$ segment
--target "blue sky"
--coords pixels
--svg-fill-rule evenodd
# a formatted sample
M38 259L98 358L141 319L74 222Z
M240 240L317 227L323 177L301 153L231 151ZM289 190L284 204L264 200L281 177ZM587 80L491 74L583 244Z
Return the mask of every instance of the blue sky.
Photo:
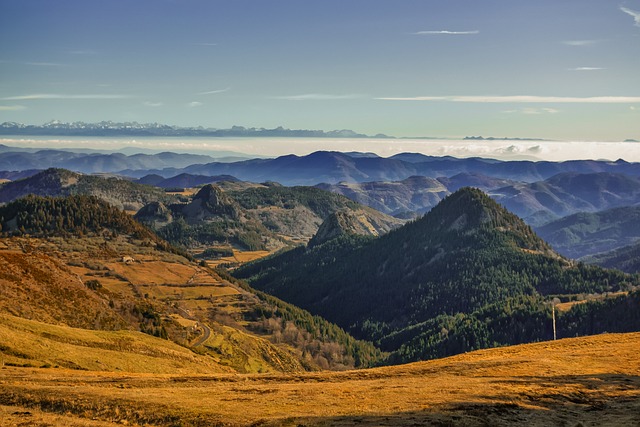
M344 0L340 1L270 0L0 0L0 120L36 124L52 120L161 122L174 125L225 128L233 125L333 130L346 128L369 134L383 133L399 136L462 137L468 135L503 136L612 141L640 137L640 0L541 0L537 1L507 0Z

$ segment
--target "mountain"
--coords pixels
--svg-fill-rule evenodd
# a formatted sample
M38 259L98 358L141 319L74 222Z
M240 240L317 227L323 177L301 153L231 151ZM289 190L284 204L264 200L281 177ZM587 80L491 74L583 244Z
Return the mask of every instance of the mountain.
M514 184L513 181L506 180L475 173L461 173L449 178L448 177L430 178L422 176L413 176L400 181L382 182L369 182L359 183L341 182L337 184L319 184L315 187L343 195L357 202L371 207L382 212L399 217L413 216L424 213L441 201L444 197L463 187L475 187L485 191Z
M22 151L19 147L12 151L5 151L0 154L0 170L12 171L33 169L62 168L84 173L103 173L116 172L122 170L139 170L173 168L182 168L191 165L209 163L216 159L207 155L181 154L166 152L155 154L139 154L127 155L120 153L105 154L101 153L86 153L63 150L54 150L48 149L31 152Z
M220 187L207 184L187 203L177 203L166 205L154 203L138 212L137 219L156 228L159 234L173 243L192 248L202 245L231 245L250 250L278 249L299 242L307 242L317 231L321 223L330 215L339 211L354 211L363 222L371 225L371 233L383 233L402 224L402 221L358 204L344 197L311 187L285 187L277 185L255 185L232 191L223 191Z
M3 362L30 365L37 359L46 365L86 370L144 372L297 372L306 370L351 368L375 363L382 356L371 344L357 341L337 327L298 308L252 289L221 272L194 263L123 212L95 197L79 196L52 198L29 196L1 207L0 260L0 300Z
M632 244L640 239L640 206L630 206L611 209L598 212L583 212L571 215L565 217L536 228L536 233L546 241L557 251L563 255L575 259L610 251Z
M636 242L627 246L622 247L606 252L599 253L594 255L588 255L582 258L585 262L601 266L605 268L610 268L615 269L629 273L640 273L640 243Z
M452 177L459 174L478 174L500 179L516 181L533 182L544 180L561 173L610 173L640 176L640 164L619 160L615 162L585 160L560 162L503 161L489 159L473 158L432 157L419 154L401 154L388 158L369 156L357 156L352 153L318 151L305 156L286 155L272 159L256 159L231 163L214 162L181 168L172 168L148 170L132 169L118 171L124 175L138 178L150 173L168 177L183 173L211 176L225 174L234 176L241 180L254 182L275 181L285 185L314 185L321 182L332 184L343 182L400 181L413 176L422 176L434 178L445 177Z
M0 203L5 203L32 194L44 196L92 195L100 198L121 209L132 210L137 210L146 204L155 201L166 203L175 202L179 198L167 194L162 190L150 186L139 184L115 177L106 177L86 175L77 173L62 169L51 168L26 178L10 182L0 185Z
M236 178L229 175L208 176L200 175L193 175L184 173L166 179L158 175L152 174L144 177L136 181L142 184L147 184L166 189L191 188L222 181L227 181L231 182L240 181Z
M341 211L355 212L362 221L373 225L372 233L382 234L403 224L403 220L397 219L373 209L355 202L343 196L312 187L286 187L279 185L268 185L251 187L238 191L230 191L229 193L251 217L262 222L269 229L281 235L288 236L293 240L306 242L318 232L318 228L331 214Z
M389 182L375 182L357 183L341 182L337 184L318 184L317 187L330 192L341 194L354 201L391 215L399 215L409 212L423 212L436 204L450 192L436 179L418 176L414 176L401 181Z
M321 225L316 233L309 242L310 247L318 245L341 236L346 236L350 235L359 236L380 236L390 231L389 223L376 221L377 218L369 216L364 210L345 210L335 212L329 215Z
M441 356L478 348L550 338L550 308L544 301L554 295L603 292L622 289L629 283L640 284L639 278L582 264L575 264L560 257L521 220L477 189L464 188L446 198L423 217L376 239L344 235L316 246L295 249L244 266L233 273L241 278L247 278L254 287L268 292L339 324L356 336L373 341L384 350L393 352L391 360L404 361Z
M493 198L510 210L523 218L529 223L537 226L554 219L579 212L594 212L620 206L626 206L640 203L640 178L621 174L600 172L587 174L575 173L564 173L556 175L546 180L532 183L520 183L496 189L491 192Z
M42 125L28 125L12 122L5 122L0 125L0 135L47 135L54 136L58 135L71 136L151 136L174 137L297 137L356 138L393 138L382 134L371 136L357 133L348 129L330 131L314 130L294 130L278 127L273 129L259 128L247 128L240 126L234 126L229 129L220 129L196 127L182 127L153 123L142 124L135 122L118 123L110 121L105 121L97 123L90 123L80 122L66 123L55 120Z

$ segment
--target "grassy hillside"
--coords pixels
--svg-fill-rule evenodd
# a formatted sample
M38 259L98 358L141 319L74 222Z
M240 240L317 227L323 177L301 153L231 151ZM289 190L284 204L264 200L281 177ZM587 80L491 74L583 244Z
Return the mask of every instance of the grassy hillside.
M0 307L4 313L44 323L85 329L138 331L168 340L208 357L214 366L224 366L239 372L298 371L308 369L342 369L373 364L380 359L380 352L368 343L357 341L335 325L274 298L270 298L217 273L209 268L189 261L126 214L95 198L71 195L64 199L31 197L13 202L0 210L11 217L2 228L17 227L0 239Z
M167 375L131 374L6 367L0 371L0 412L4 425L15 426L31 423L37 425L106 426L132 424L166 426L258 425L273 426L372 426L391 425L405 426L426 425L509 426L515 424L537 426L560 425L637 426L640 421L640 368L636 351L640 346L640 333L630 334L610 334L479 351L444 359L399 366L337 373L273 374L268 375L192 374Z

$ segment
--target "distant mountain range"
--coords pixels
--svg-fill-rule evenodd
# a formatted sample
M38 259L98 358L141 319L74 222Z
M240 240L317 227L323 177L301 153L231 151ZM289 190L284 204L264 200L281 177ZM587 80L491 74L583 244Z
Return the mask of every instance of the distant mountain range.
M227 129L221 129L198 127L181 127L155 123L142 124L135 122L129 122L121 123L109 121L104 121L97 123L51 121L42 125L28 125L12 122L5 122L0 125L0 135L40 135L63 136L125 136L194 137L303 137L326 138L393 138L383 134L378 134L373 136L357 133L351 130L335 130L331 131L313 130L295 130L279 127L271 129L237 126Z
M304 156L288 155L270 159L255 159L231 163L214 162L194 165L183 168L172 168L149 170L131 169L118 171L122 174L138 178L151 173L160 175L167 178L183 173L213 176L225 174L234 176L241 180L255 182L274 181L286 185L314 185L320 183L336 184L342 182L400 181L413 176L422 176L434 178L455 176L462 173L486 175L495 178L517 181L534 182L546 179L558 174L567 172L582 173L606 172L640 176L640 164L619 160L615 162L604 161L582 160L562 162L500 161L491 159L469 158L435 157L412 153L399 154L388 158L356 155L337 152L319 151Z
M286 185L314 185L319 183L336 184L343 182L384 182L401 181L413 176L421 176L431 178L453 177L462 174L490 177L499 180L530 182L542 181L560 173L612 173L640 177L640 163L631 163L621 160L613 162L607 161L580 160L563 162L501 161L491 159L442 157L428 156L416 153L403 153L386 158L370 153L348 153L320 151L303 156L287 155L269 159L264 158L227 162L205 155L179 154L168 152L155 154L83 153L58 150L22 151L18 148L0 146L0 171L12 171L58 167L84 173L115 173L138 179L153 173L167 179L182 174L210 176L230 175L244 181L259 182L273 181Z

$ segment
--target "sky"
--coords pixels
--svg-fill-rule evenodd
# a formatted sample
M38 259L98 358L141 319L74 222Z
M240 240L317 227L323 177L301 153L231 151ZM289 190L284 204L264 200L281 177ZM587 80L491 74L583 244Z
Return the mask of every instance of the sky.
M96 122L105 120L221 128L234 126L325 130L348 129L371 135L381 133L402 137L422 136L456 138L473 135L588 141L640 140L640 0L340 0L108 0L0 0L0 120L39 125L51 120Z

